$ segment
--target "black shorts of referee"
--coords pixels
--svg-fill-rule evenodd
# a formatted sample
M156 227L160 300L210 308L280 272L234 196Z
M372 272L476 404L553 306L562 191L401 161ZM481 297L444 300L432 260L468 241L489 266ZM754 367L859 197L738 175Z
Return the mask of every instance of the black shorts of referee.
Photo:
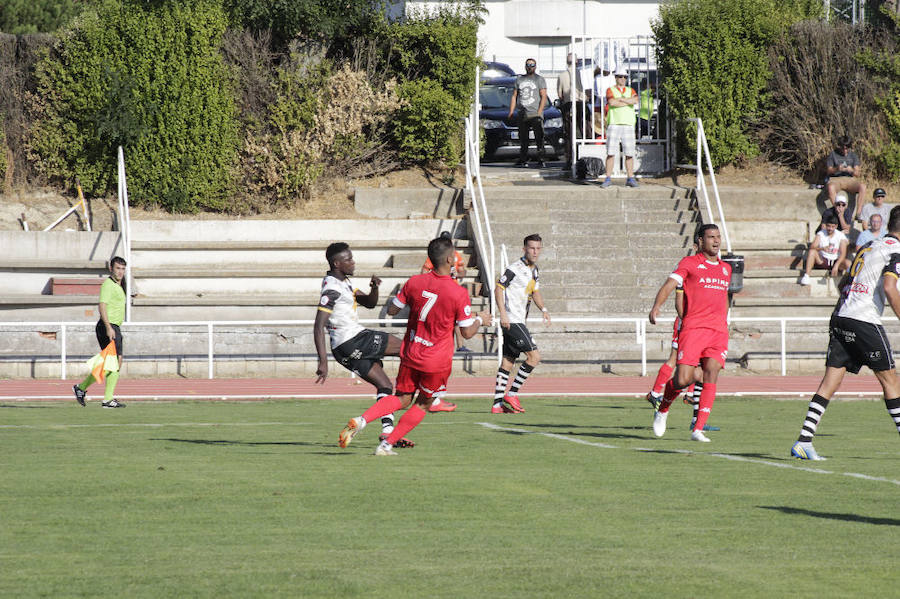
M105 348L109 344L110 340L107 334L106 327L102 320L99 320L95 328L96 337L101 350ZM112 327L115 333L115 345L117 354L120 358L124 355L123 350L123 340L121 331L119 325L111 324Z

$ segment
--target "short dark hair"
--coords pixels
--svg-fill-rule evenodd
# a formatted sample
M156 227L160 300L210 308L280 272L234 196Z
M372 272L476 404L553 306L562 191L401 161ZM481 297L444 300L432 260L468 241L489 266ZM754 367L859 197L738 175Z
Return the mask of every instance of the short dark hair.
M536 234L531 234L525 237L523 241L523 247L528 245L527 244L531 241L542 242L542 238L539 234L535 233Z
M900 231L900 203L891 209L888 224L888 232L896 232Z
M444 231L440 233L439 238L451 239L452 237L450 232L448 231Z
M341 253L349 249L349 244L342 242L336 242L331 244L327 247L325 255L330 268L334 266L333 260L336 255Z
M427 251L428 257L434 267L437 268L439 263L445 260L454 251L452 242L449 238L439 237L429 243Z
M695 235L695 239L699 244L699 240L703 238L704 234L707 230L717 230L719 229L717 225L713 223L707 223L709 224L704 224L698 227L697 231Z
M836 215L832 212L828 212L828 213L824 215L822 220L822 224L834 224L836 225L840 223Z
M852 147L852 142L851 138L847 135L841 135L837 140L837 146L842 147L846 146L848 147Z
M126 261L120 256L116 256L111 259L110 263L110 267L115 266L113 265L119 264L123 266L127 266L127 265Z

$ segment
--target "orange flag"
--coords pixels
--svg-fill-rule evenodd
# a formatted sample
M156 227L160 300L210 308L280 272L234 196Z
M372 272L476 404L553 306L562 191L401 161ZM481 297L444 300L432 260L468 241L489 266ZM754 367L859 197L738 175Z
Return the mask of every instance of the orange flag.
M118 362L116 349L114 340L110 342L99 354L99 359L91 372L97 382L103 382L105 377L105 371L110 370L118 370ZM106 367L111 357L112 358L116 367L112 368Z

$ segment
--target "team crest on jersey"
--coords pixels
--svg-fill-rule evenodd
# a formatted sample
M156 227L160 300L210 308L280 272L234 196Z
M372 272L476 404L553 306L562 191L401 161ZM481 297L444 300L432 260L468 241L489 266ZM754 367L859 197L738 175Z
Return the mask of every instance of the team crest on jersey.
M464 314L467 316L471 315L471 307L470 305L466 305L464 308Z
M724 273L722 274L727 276L727 274L728 274L726 269L723 265L722 272Z

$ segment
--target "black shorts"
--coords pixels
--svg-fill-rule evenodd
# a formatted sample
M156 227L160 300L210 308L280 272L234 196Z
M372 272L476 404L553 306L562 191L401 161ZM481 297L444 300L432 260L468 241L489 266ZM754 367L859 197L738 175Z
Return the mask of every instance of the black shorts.
M510 323L510 327L503 330L503 355L509 359L514 360L522 353L537 350L537 346L524 323Z
M102 320L99 320L95 328L96 337L101 350L105 348L109 344L110 340L107 334L106 328ZM121 331L119 325L111 324L115 332L115 344L117 355L121 357L124 355L123 350L123 340Z
M334 358L343 366L362 377L366 376L374 364L382 365L381 361L387 349L389 333L365 329L349 340L332 349Z
M883 326L846 317L832 316L830 323L830 338L826 358L826 367L846 368L848 372L857 374L864 364L874 371L884 371L894 369L892 350Z

